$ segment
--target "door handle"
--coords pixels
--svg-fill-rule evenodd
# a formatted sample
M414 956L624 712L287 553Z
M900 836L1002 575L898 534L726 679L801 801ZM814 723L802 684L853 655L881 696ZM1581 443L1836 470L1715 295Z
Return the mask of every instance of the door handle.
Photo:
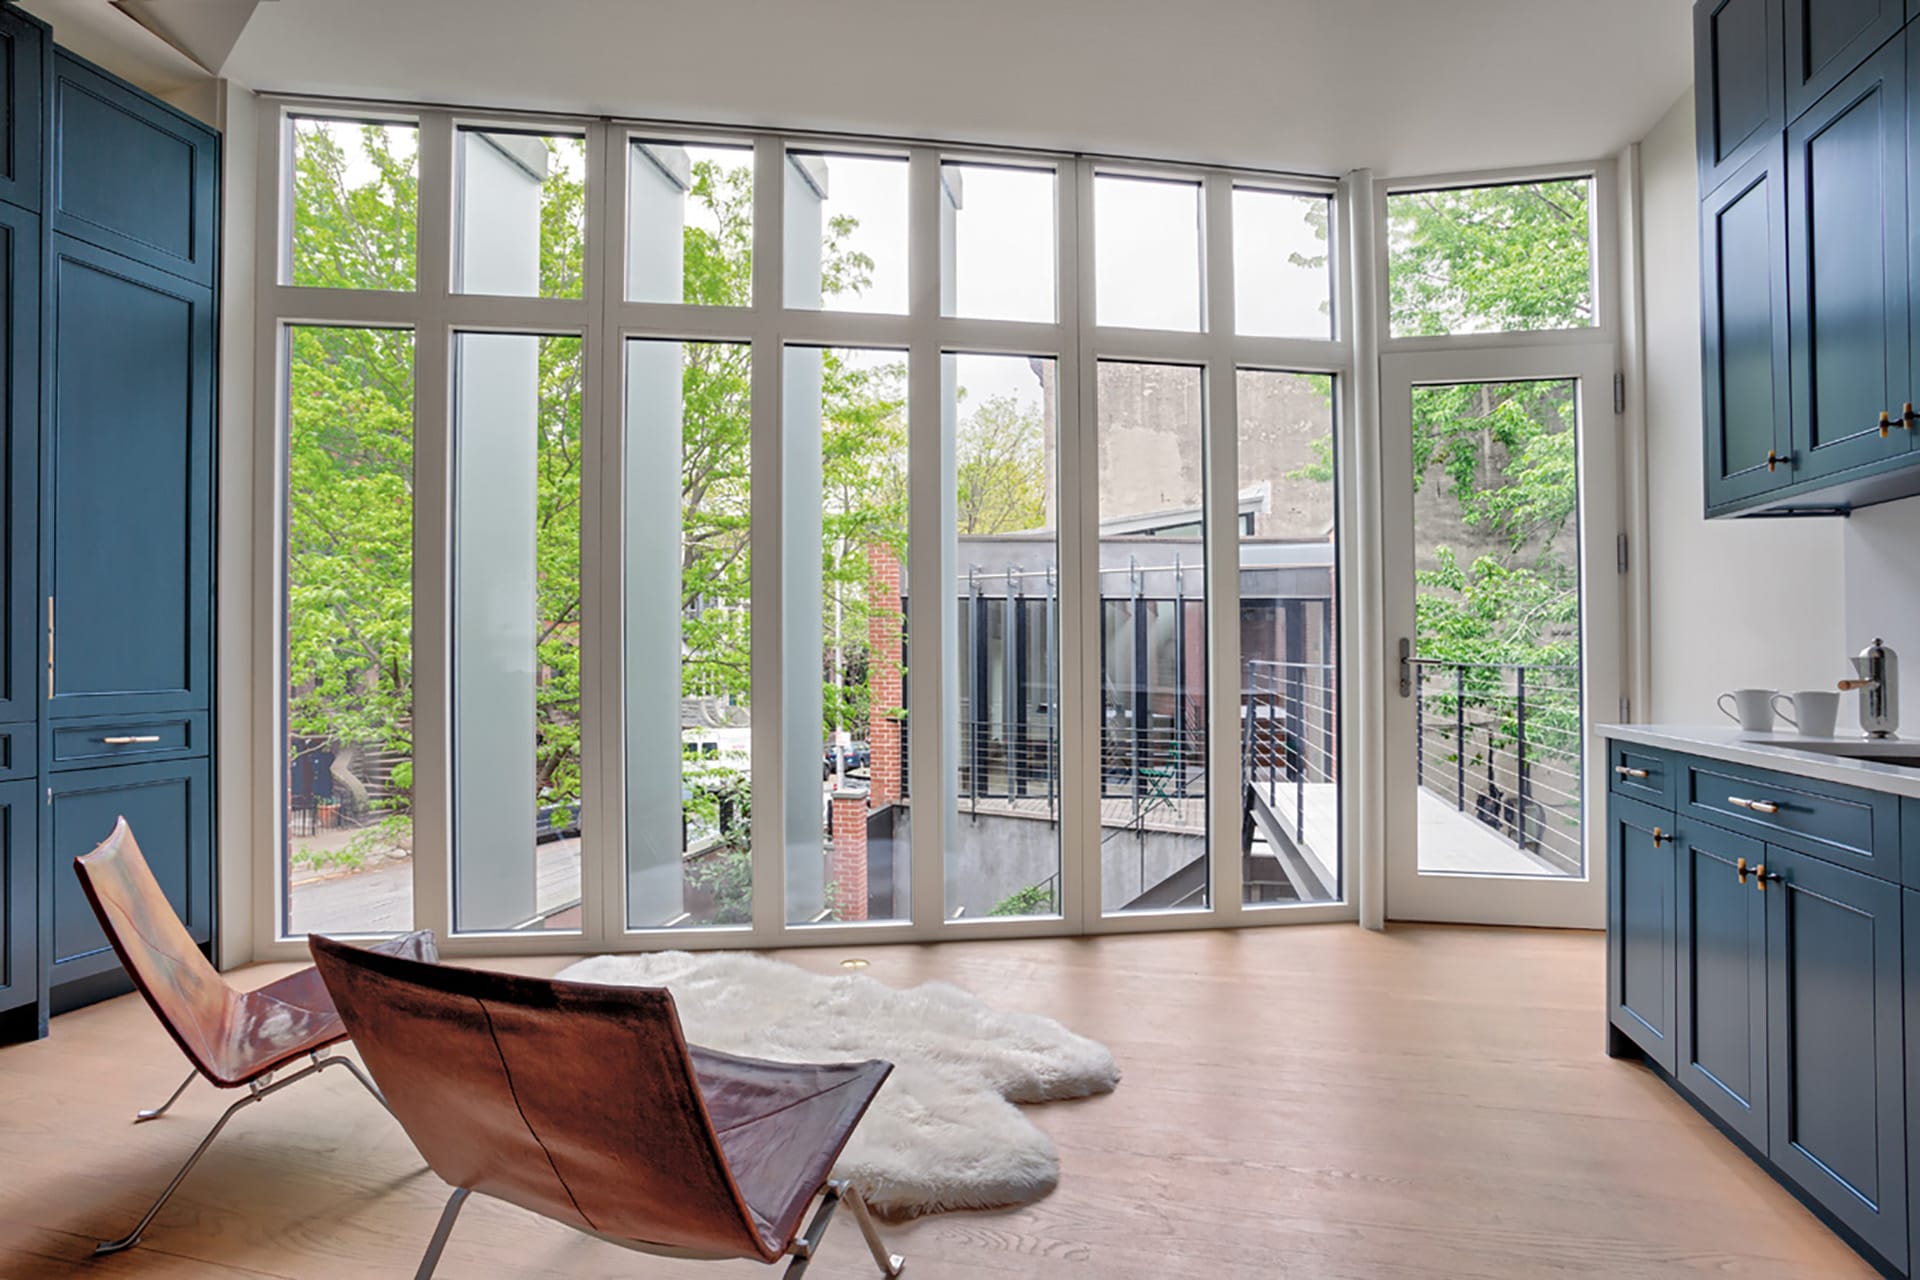
M1403 698L1411 698L1413 690L1413 668L1412 643L1410 638L1402 637L1398 642L1399 676L1399 695Z

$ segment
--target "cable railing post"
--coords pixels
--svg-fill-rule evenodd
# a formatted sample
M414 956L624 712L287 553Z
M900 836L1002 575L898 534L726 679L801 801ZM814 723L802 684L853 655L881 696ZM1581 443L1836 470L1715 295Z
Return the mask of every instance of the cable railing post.
M1529 795L1526 726L1526 667L1516 666L1516 742L1517 800L1515 818L1517 848L1526 849L1526 820Z
M1456 669L1456 712L1455 717L1456 773L1456 787L1457 809L1463 813L1465 809L1465 702L1466 668L1464 664L1457 664Z

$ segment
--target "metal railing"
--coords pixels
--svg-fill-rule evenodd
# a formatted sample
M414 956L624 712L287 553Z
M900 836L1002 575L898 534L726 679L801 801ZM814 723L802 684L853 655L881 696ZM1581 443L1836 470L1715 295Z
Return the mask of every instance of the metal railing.
M1337 672L1333 664L1249 659L1244 662L1245 682L1241 697L1242 786L1260 797L1275 816L1290 811L1296 838L1306 830L1307 787L1337 781L1338 768Z
M1419 785L1522 849L1572 873L1582 867L1580 669L1576 664L1501 664L1422 659L1413 664L1417 747L1416 768Z

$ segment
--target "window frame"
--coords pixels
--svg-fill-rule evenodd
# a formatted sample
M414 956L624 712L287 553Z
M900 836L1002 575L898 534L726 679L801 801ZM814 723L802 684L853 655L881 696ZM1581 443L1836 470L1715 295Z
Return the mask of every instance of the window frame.
M274 534L249 580L251 730L265 747L250 764L249 839L227 845L255 861L250 910L256 959L300 959L304 940L281 936L285 737L284 620L285 328L299 323L399 327L415 332L414 927L434 929L448 957L640 949L872 944L1267 925L1356 919L1354 838L1343 840L1343 900L1286 907L1242 904L1237 725L1216 710L1208 726L1211 909L1104 916L1100 904L1099 752L1075 748L1099 739L1097 367L1102 360L1196 365L1203 392L1209 706L1228 709L1238 702L1237 370L1245 367L1334 376L1342 583L1349 582L1346 525L1361 485L1359 339L1374 312L1354 256L1364 183L1286 173L1105 158L1070 153L653 121L268 97L259 101L253 335L257 437L251 476L255 528ZM782 715L781 390L787 346L884 347L908 354L909 579L946 582L944 551L954 498L941 487L942 354L1040 355L1057 361L1061 830L1061 913L1045 917L944 919L944 845L938 821L916 826L909 909L901 921L789 926L784 921L784 775L790 745ZM458 332L579 335L583 343L582 642L582 926L580 931L452 934L452 354ZM752 348L752 742L756 797L752 921L747 927L628 929L625 897L624 692L623 350L628 339L743 342ZM306 288L286 284L293 116L414 123L419 127L416 289L406 293ZM474 128L586 136L586 250L581 298L533 298L453 292L457 132ZM741 308L627 300L627 152L634 142L749 143L753 169L753 304ZM905 315L787 308L783 291L784 192L790 151L907 156L909 307ZM941 168L944 162L1055 170L1055 320L1050 323L943 316L939 298ZM1191 333L1096 325L1092 183L1100 172L1200 184L1202 328ZM1328 196L1333 319L1327 340L1243 337L1234 332L1232 194L1236 185ZM909 593L907 705L939 707L958 601L947 591ZM954 808L958 775L938 716L908 719L909 792L917 804ZM1348 640L1340 676L1343 707L1359 692L1360 650ZM1335 604L1342 636L1353 636L1357 590L1341 590ZM1348 781L1364 782L1357 751L1342 764ZM1359 785L1344 788L1343 806L1355 805Z

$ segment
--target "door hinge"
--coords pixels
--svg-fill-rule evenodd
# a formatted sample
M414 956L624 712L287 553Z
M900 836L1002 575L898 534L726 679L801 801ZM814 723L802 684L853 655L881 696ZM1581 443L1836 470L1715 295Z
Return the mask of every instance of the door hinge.
M1629 696L1622 694L1619 700L1619 723L1631 723L1631 705Z
M1626 389L1625 376L1623 372L1618 372L1614 376L1613 385L1614 411L1616 415L1624 414L1626 407Z
M1628 534L1623 531L1617 534L1616 548L1617 572L1622 575L1629 572L1629 543Z

